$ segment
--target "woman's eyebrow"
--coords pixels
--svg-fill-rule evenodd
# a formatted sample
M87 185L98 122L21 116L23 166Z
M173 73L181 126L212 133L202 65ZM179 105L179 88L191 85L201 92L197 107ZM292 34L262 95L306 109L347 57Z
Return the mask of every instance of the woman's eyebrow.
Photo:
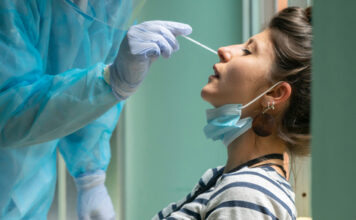
M258 45L257 41L253 38L250 38L247 43L247 46L251 44L253 44L253 46L256 53L258 50Z

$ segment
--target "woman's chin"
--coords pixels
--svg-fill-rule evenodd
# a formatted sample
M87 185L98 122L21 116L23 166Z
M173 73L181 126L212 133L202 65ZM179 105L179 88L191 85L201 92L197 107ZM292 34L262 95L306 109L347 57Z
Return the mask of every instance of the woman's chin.
M209 89L209 85L207 85L203 87L201 91L201 96L203 100L212 104L212 102L211 102L213 99L213 94L211 90Z
M224 100L222 95L217 88L213 87L208 84L207 85L203 87L201 91L201 95L202 99L211 104L212 106L217 107L218 107L225 104Z

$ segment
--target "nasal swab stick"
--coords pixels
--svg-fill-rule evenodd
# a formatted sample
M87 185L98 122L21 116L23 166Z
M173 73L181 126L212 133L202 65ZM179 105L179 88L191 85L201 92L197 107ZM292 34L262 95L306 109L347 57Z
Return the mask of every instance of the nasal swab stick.
M199 46L200 46L205 49L217 55L217 52L214 50L208 47L193 39L189 37L183 35L181 36L192 42L198 45Z

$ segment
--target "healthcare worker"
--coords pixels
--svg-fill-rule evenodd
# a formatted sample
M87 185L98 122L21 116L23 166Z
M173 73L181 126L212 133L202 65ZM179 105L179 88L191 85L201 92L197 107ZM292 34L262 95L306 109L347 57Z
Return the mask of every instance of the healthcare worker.
M56 178L56 152L57 146L63 156L70 173L74 178L78 191L78 214L80 219L114 219L115 215L110 198L104 185L106 169L110 159L109 140L123 106L123 102L134 93L142 82L152 61L161 56L168 57L179 48L176 36L191 34L191 27L181 23L161 21L151 21L136 25L125 31L143 0L55 0L51 1L43 0L1 0L0 5L0 181L0 219L46 219L54 194Z

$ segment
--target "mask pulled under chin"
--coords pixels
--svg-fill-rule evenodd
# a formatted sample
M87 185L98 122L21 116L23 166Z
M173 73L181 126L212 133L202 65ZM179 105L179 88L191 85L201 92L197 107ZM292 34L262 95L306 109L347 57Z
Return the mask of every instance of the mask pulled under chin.
M245 105L239 104L227 104L217 108L209 109L206 111L207 119L207 124L204 128L204 133L208 139L217 140L222 140L224 145L227 146L233 141L244 133L252 127L252 123L253 119L251 117L241 118L242 110L255 102L260 98L282 82L284 81L279 81L272 86L264 92Z
M222 140L224 145L227 146L234 140L251 128L252 124L252 118L250 117L245 118L241 119L241 115L242 105L240 104L228 104L218 108L210 109L206 110L207 118L207 124L204 128L204 133L208 139L217 140Z

